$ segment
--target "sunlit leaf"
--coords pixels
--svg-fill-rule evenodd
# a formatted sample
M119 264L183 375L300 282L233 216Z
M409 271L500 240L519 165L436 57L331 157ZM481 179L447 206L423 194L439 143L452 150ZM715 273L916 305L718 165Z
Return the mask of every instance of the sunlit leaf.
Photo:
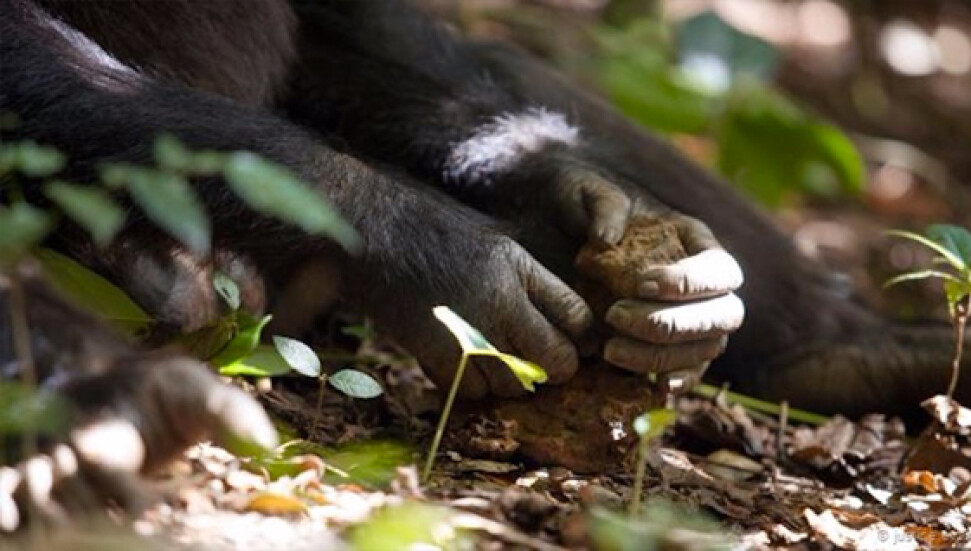
M38 244L43 239L53 226L53 222L50 216L42 210L22 202L17 202L7 207L0 206L0 262L10 262Z
M449 522L453 514L448 508L421 502L409 502L404 504L382 509L365 522L356 526L350 531L349 540L354 549L373 551L396 551L410 549L472 549L470 536L465 532L459 530Z
M228 276L220 272L216 272L213 277L213 284L214 288L227 305L233 310L238 310L241 304L240 291L238 285Z
M932 278L937 278L945 280L951 280L958 281L954 275L936 270L927 269L913 272L904 273L892 278L885 282L884 287L889 287L903 282L920 280Z
M219 375L233 376L275 377L289 373L293 369L279 353L274 346L266 345L259 345L250 354L230 364L219 367Z
M515 356L498 351L479 331L446 306L438 306L432 309L434 316L447 327L459 343L464 353L468 355L490 356L501 360L515 375L525 389L533 392L535 383L544 383L547 379L547 373L541 367L533 363Z
M181 176L149 169L133 169L128 176L127 187L132 198L155 224L195 252L202 254L208 253L210 246L210 224L207 214L187 180Z
M294 370L303 375L310 377L319 377L321 369L321 363L319 358L313 350L306 344L298 340L282 336L277 335L272 338L274 345L279 353Z
M635 431L642 440L651 440L662 434L666 428L676 421L676 415L675 411L668 409L655 409L638 416L633 423L633 427Z
M952 225L939 224L928 227L925 233L928 238L940 244L960 260L965 268L971 268L971 232L962 227Z
M231 187L250 207L265 214L296 225L311 234L328 236L342 245L346 250L354 252L360 249L361 241L356 231L342 219L337 211L324 196L300 181L288 170L249 152L237 152L231 154L224 173Z
M947 302L952 316L955 314L955 308L961 301L966 299L971 293L971 281L964 281L950 280L944 282L944 288Z
M473 327L452 310L446 306L437 306L433 308L433 314L439 321L445 325L456 339L462 349L466 353L491 353L498 352L496 348L485 338L479 330Z
M311 453L324 459L326 463L335 469L327 471L324 477L325 482L332 484L353 483L369 488L378 489L385 487L395 478L398 467L413 464L416 458L416 451L409 443L387 439L374 439L353 441L334 448L324 446L303 440L287 444L283 455L287 458Z
M492 355L500 359L507 365L517 378L525 389L531 392L535 391L535 383L541 384L546 382L548 378L547 374L543 368L533 363L510 354L499 353L486 355Z
M240 311L237 315L238 325L238 332L222 351L209 360L210 364L221 370L248 356L256 349L259 344L262 330L273 317L269 315L262 318L254 318Z
M124 223L125 213L111 198L109 194L102 188L91 186L80 186L58 181L53 181L44 186L45 194L69 217L90 233L96 244L103 247L110 242Z
M896 230L888 230L886 234L911 240L919 243L938 253L946 262L959 271L964 268L964 264L961 258L941 244L924 236L911 232Z
M327 378L327 382L336 389L346 395L354 398L363 399L370 399L380 396L383 392L382 386L373 378L369 375L358 370L350 369L343 369L331 375Z
M40 262L47 280L62 294L78 305L94 313L115 327L130 335L136 336L146 334L154 323L154 319L140 307L121 289L94 272L68 257L48 249L41 249L34 254Z

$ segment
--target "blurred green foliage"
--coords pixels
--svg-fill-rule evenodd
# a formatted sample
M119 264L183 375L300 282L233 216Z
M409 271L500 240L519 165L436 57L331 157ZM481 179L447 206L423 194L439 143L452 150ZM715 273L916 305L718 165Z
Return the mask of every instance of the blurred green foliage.
M803 111L770 86L779 62L779 54L771 44L736 30L712 12L704 12L673 27L642 17L620 27L602 26L597 28L596 76L602 88L621 110L650 128L668 135L685 134L709 139L716 148L712 166L764 205L778 206L802 194L834 198L860 193L864 182L864 167L861 157L850 140L835 127Z

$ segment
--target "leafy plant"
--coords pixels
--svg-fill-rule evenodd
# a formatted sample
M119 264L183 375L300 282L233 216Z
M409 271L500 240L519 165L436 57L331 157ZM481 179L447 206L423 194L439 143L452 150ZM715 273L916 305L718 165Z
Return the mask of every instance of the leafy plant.
M710 11L685 20L672 29L654 20L638 19L621 28L611 27L599 28L595 35L601 52L595 61L597 79L611 100L624 112L654 130L670 134L685 134L707 138L716 145L713 164L720 172L758 200L773 207L785 202L795 192L832 197L860 193L865 171L861 157L849 139L836 128L804 112L772 88L770 81L776 70L779 54L771 44L737 30Z
M651 442L663 433L666 428L675 422L676 418L675 411L668 409L657 409L644 413L636 418L633 423L633 427L639 438L637 463L633 487L633 494L629 504L629 512L631 516L637 515L640 510L642 492Z
M261 332L272 317L254 318L239 310L240 302L238 285L227 276L217 273L212 284L231 309L230 314L193 337L194 342L211 344L213 340L223 339L223 345L219 352L208 358L209 362L219 369L220 374L228 376L242 376L275 377L292 371L304 376L319 379L321 386L318 408L323 395L323 385L328 383L335 389L352 398L365 399L375 398L383 393L381 385L369 375L356 369L343 369L331 375L322 372L320 358L310 346L296 339L278 335L272 337L273 346L260 346ZM198 355L199 346L193 347Z
M892 231L888 234L914 241L937 253L932 262L933 267L901 274L887 281L886 286L894 285L902 282L929 279L941 279L950 315L955 332L956 346L952 364L951 377L946 394L949 399L953 397L960 375L960 367L963 351L965 331L969 315L971 315L971 232L964 228L951 225L932 225L925 230L924 235L905 231Z
M470 358L476 356L492 357L500 360L511 370L525 389L531 392L535 390L535 383L544 383L547 379L547 374L540 366L512 355L500 352L476 329L446 306L438 306L433 309L434 316L446 326L459 343L462 351L451 387L448 392L441 416L423 468L422 479L428 481L461 381Z
M110 242L125 222L126 211L118 202L124 194L156 225L191 250L203 255L209 252L211 233L209 217L188 180L200 177L220 177L253 210L295 225L312 234L329 236L353 253L361 246L356 231L344 222L326 198L301 182L286 168L249 152L190 151L171 135L158 137L154 146L155 167L108 162L102 166L100 181L85 185L74 184L55 177L67 164L67 157L56 149L31 142L0 142L0 214L0 261L9 266L31 250L57 226L59 216L63 215L89 233L96 244L103 246ZM39 191L55 206L48 210L32 205L24 196L20 178L45 180Z

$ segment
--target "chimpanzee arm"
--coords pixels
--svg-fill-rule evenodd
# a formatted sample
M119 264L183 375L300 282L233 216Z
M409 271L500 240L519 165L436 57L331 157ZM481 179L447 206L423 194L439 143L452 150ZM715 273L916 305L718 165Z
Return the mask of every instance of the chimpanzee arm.
M399 0L337 1L295 3L300 24L299 63L286 104L291 117L299 122L338 133L354 150L403 167L477 204L502 212L522 209L600 244L612 245L621 238L631 215L672 219L691 257L680 263L645 274L642 294L618 306L607 320L634 338L613 340L605 349L608 359L636 371L649 371L663 364L675 370L693 368L699 356L710 360L723 349L725 336L741 324L744 308L732 293L742 282L741 270L703 224L672 211L643 186L629 184L624 176L592 154L602 136L592 139L568 105L554 105L512 79L499 80L503 67L494 65L487 49L460 38ZM657 313L655 302L709 301L698 307ZM639 340L646 334L668 334L670 339L645 344ZM634 324L621 321L621 307L633 313ZM635 177L651 178L648 172Z
M69 177L88 180L101 161L149 162L154 138L161 132L171 133L191 147L221 150L251 150L288 167L332 201L363 238L363 254L353 258L338 254L328 241L252 211L218 180L197 181L195 187L211 217L215 246L242 252L266 268L314 254L334 259L346 272L348 302L374 317L416 355L437 382L448 383L458 351L450 336L431 316L433 305L449 304L499 345L546 366L554 382L567 379L576 368L576 353L566 336L582 332L591 317L583 301L511 240L497 231L491 219L401 178L383 174L318 143L304 131L276 117L213 96L163 85L118 63L79 36L65 32L42 11L22 0L5 0L5 18L0 24L1 110L17 112L22 123L7 139L29 138L55 146L69 155ZM506 369L470 373L465 388L469 394L480 395L489 390L510 394L522 391ZM152 227L133 214L127 234L152 233Z

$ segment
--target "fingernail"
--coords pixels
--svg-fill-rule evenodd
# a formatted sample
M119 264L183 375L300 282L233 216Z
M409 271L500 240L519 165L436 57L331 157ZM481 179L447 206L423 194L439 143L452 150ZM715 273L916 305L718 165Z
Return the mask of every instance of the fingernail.
M660 290L660 286L658 282L654 281L649 281L641 284L638 289L639 296L652 296L657 294Z

